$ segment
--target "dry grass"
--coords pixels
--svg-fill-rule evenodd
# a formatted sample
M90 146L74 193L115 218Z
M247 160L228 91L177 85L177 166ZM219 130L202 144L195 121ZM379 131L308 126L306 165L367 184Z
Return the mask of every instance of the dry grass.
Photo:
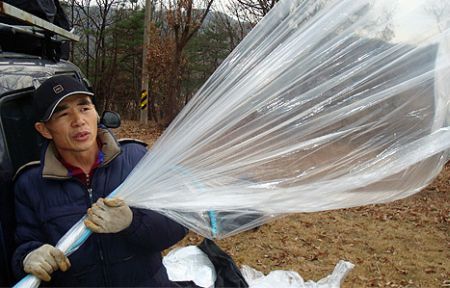
M344 282L343 287L450 287L450 235L449 231L450 209L450 163L447 164L438 178L424 190L409 198L382 205L375 205L317 213L292 215L261 226L258 230L243 233L217 242L220 247L231 255L239 265L245 264L266 273L276 269L297 271L305 280L318 280L331 273L336 263L341 259L347 260L357 265ZM151 145L160 134L161 130L154 126L144 127L126 120L117 132L121 137L132 137L144 140ZM184 246L201 242L202 238L191 232L180 244Z

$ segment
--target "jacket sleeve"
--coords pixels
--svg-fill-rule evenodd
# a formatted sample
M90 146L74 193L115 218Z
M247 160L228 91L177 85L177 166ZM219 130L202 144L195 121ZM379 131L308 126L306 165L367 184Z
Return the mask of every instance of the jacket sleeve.
M45 237L42 231L42 226L33 208L31 199L29 198L27 193L30 193L29 189L32 189L31 185L27 186L28 179L27 174L23 174L17 181L14 188L15 192L15 206L17 226L16 231L15 238L17 246L12 258L12 269L16 278L23 278L26 274L23 269L23 261L27 254L45 243Z
M170 219L156 212L149 210L135 208L131 208L133 213L133 221L129 227L119 233L126 237L128 241L135 245L138 245L146 249L157 251L161 251L168 248L184 238L188 231L186 228Z

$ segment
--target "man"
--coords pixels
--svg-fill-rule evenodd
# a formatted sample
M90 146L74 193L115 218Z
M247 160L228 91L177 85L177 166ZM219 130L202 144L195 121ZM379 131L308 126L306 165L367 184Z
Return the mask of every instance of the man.
M129 208L122 199L114 198L108 200L104 198L120 185L146 152L145 146L132 141L122 144L118 143L109 131L98 125L98 114L91 100L92 95L81 82L70 76L55 76L48 79L34 92L33 103L39 121L34 124L36 129L48 142L43 146L40 164L26 169L20 173L15 184L15 196L17 225L16 238L18 246L13 256L13 270L19 278L31 273L52 286L120 286L177 287L170 282L161 261L161 251L181 240L187 232L184 227L157 213L148 210ZM87 212L85 223L94 233L81 247L68 258L61 251L54 247L60 238Z

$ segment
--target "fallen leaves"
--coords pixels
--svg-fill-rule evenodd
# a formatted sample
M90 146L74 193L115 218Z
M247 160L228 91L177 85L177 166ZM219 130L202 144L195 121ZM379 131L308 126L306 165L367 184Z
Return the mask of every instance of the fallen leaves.
M292 215L264 225L260 229L243 233L217 242L222 249L228 252L239 265L246 264L265 273L278 269L296 271L306 280L319 280L332 272L336 263L341 259L353 262L356 266L346 279L342 287L450 287L450 233L449 229L450 211L450 163L448 163L437 179L421 192L408 198L383 205L371 205L327 212ZM150 144L162 133L155 127L142 127L131 121L125 121L119 136L142 139ZM202 241L202 237L190 232L179 246L196 245Z

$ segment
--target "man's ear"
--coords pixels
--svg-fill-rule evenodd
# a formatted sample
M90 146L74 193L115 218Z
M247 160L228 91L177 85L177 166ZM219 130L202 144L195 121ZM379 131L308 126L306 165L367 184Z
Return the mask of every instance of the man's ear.
M43 122L36 122L34 125L35 129L45 138L49 140L52 140L53 138L51 134Z

